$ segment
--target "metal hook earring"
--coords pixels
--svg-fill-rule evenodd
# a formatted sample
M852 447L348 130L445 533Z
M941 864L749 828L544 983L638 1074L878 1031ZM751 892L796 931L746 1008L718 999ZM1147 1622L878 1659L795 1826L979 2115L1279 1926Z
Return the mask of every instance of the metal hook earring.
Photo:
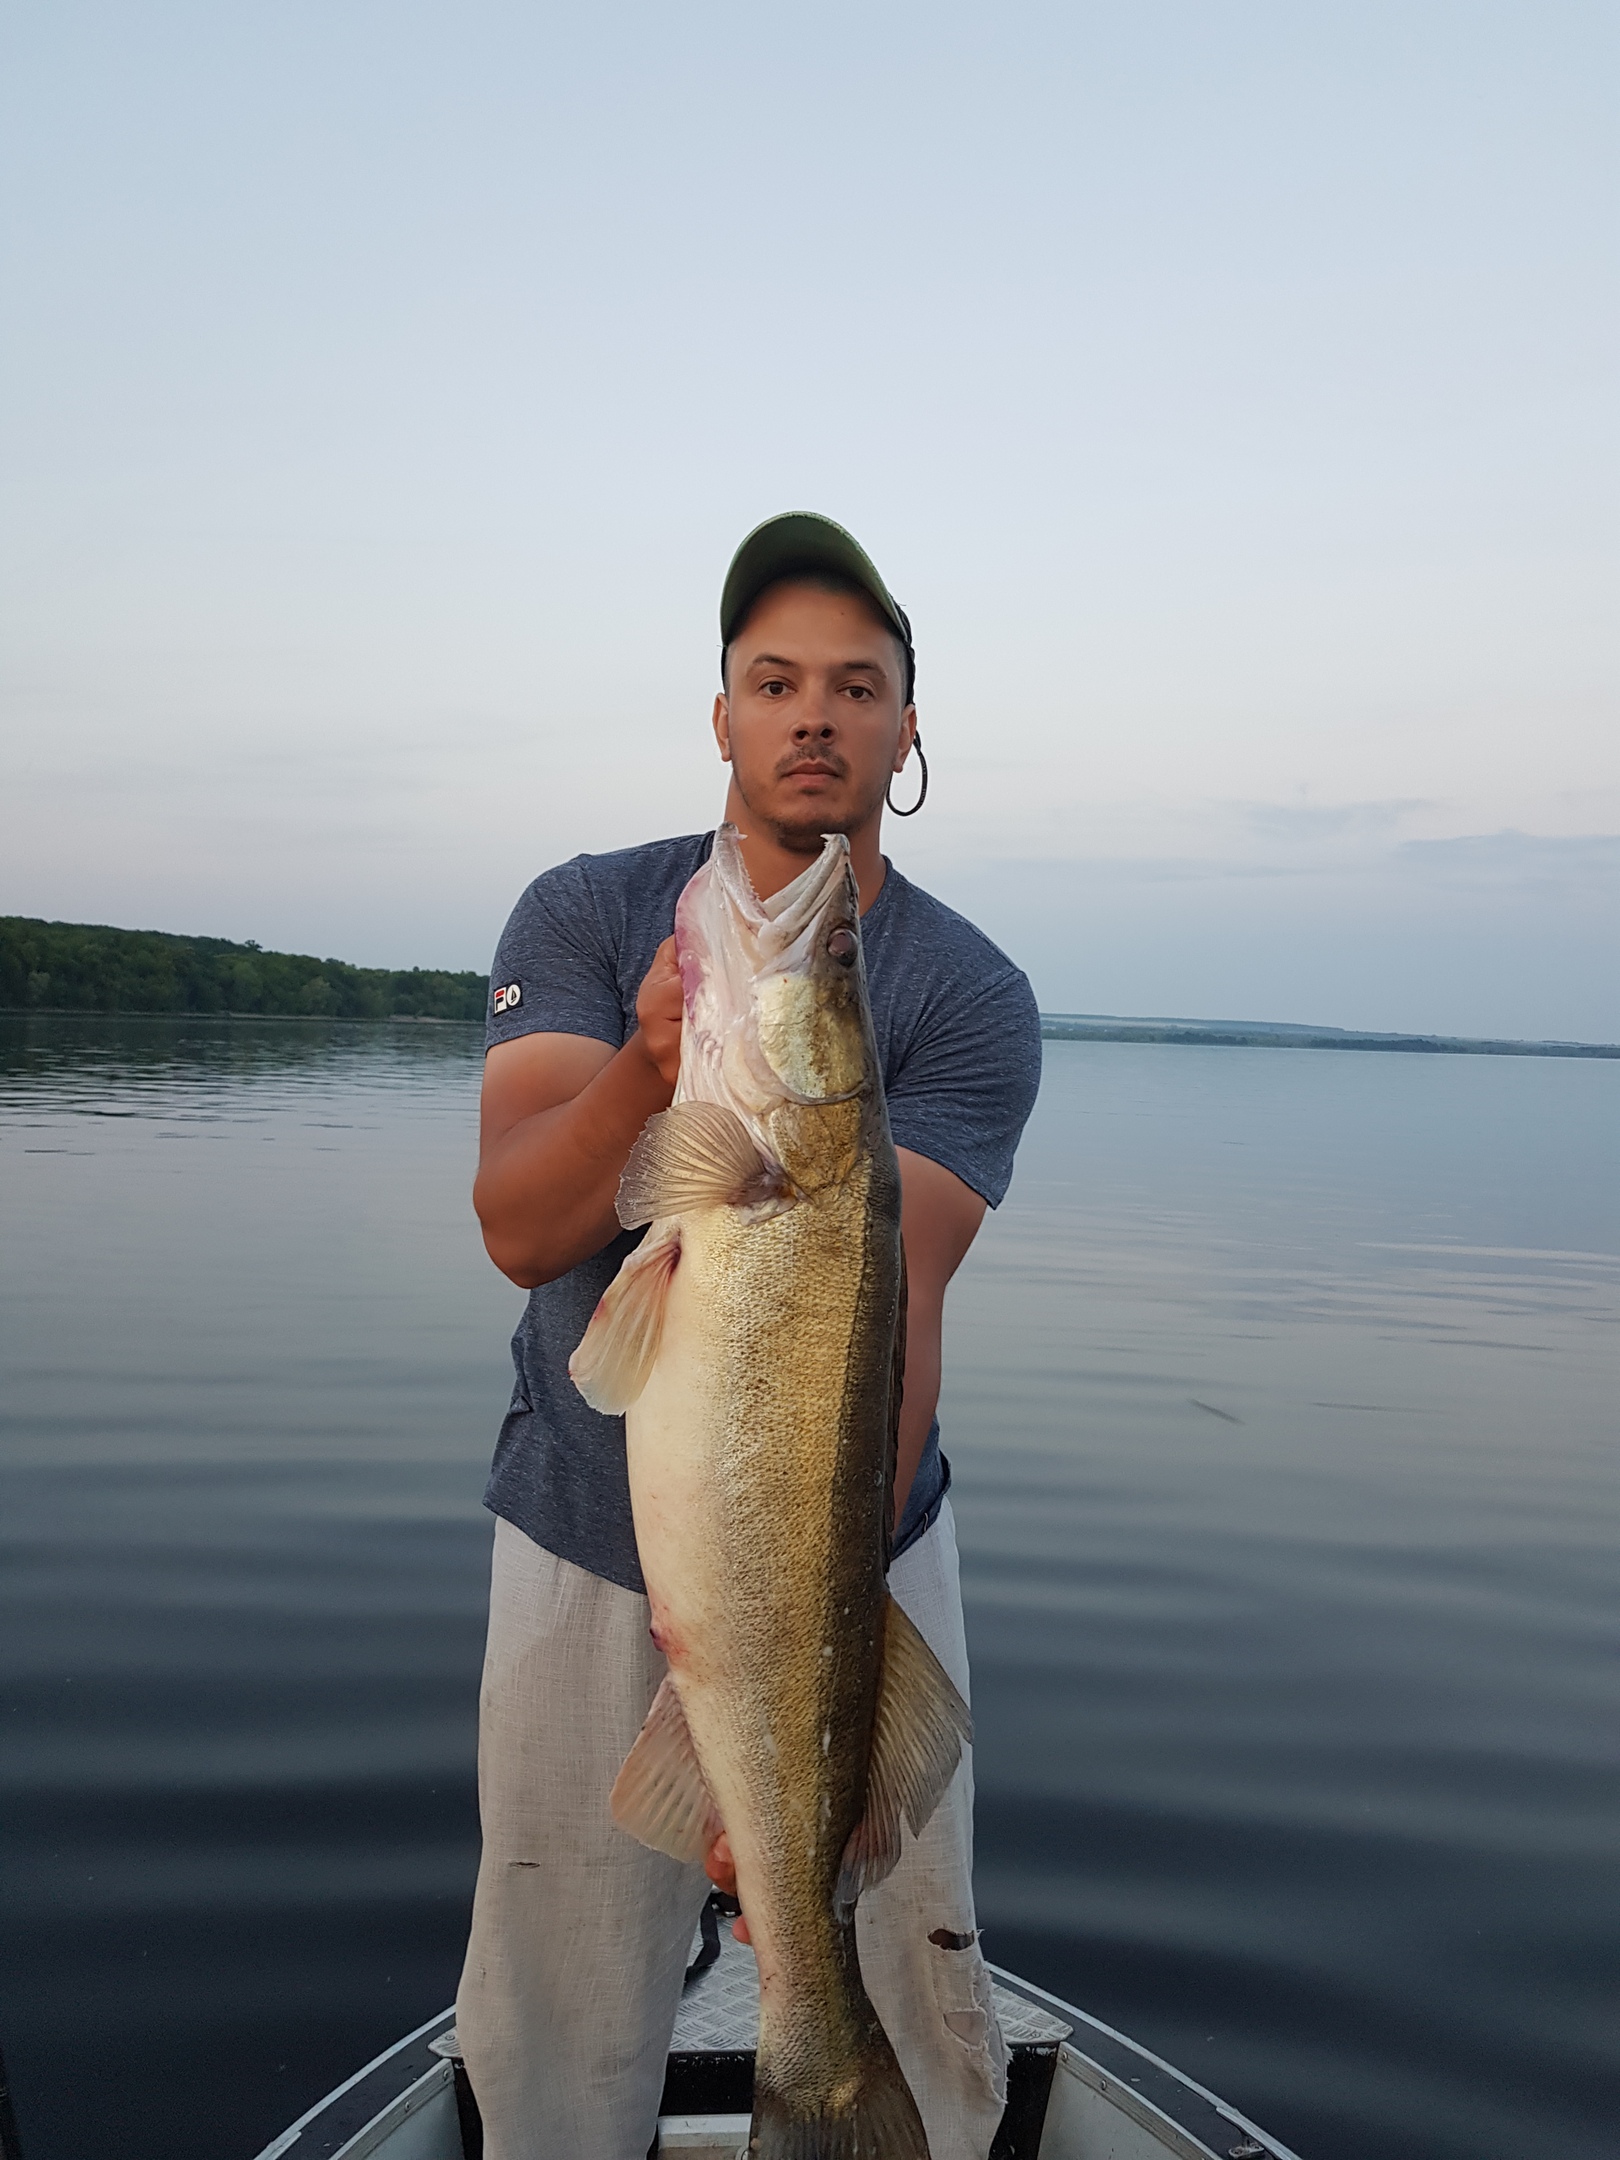
M921 775L921 787L915 803L907 809L901 809L892 802L892 777L887 790L885 798L888 809L897 817L909 817L916 814L922 808L927 796L929 781L928 767L921 743L919 729L913 735L913 745L918 759Z

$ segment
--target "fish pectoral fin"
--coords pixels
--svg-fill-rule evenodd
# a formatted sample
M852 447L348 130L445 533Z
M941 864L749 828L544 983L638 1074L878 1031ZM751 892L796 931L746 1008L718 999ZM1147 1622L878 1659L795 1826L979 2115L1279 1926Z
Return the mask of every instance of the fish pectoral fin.
M627 1229L690 1209L720 1206L748 1206L788 1198L788 1182L779 1164L767 1160L737 1114L722 1104L696 1100L679 1103L650 1118L632 1149L619 1186L616 1205L619 1219Z
M723 1827L699 1764L683 1709L672 1679L666 1676L612 1788L610 1803L613 1819L645 1845L683 1863L701 1863Z
M960 1694L911 1619L891 1596L886 1604L883 1660L874 1725L866 1810L846 1846L836 1893L838 1908L847 1913L862 1893L883 1881L900 1859L903 1820L920 1836L956 1770L964 1745L972 1740L971 1718Z
M569 1375L590 1407L609 1414L622 1414L640 1396L658 1354L669 1284L680 1256L679 1225L672 1225L662 1235L647 1240L628 1256L599 1302L586 1331L569 1361Z

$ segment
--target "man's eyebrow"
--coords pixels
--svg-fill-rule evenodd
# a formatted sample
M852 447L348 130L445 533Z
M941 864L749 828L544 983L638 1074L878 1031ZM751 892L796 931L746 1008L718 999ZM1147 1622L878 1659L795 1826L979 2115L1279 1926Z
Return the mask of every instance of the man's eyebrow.
M881 663L869 660L851 659L836 663L837 669L844 672L861 672L881 676L886 672ZM749 671L760 666L773 666L795 668L804 664L783 656L765 653L756 655L747 663Z

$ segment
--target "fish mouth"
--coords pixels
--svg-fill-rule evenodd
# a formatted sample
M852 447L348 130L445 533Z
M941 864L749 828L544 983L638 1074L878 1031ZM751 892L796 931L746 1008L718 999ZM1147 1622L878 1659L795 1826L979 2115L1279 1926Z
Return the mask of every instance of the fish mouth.
M791 949L809 945L808 934L828 910L840 887L850 880L848 837L841 833L826 834L822 854L789 884L763 902L756 893L742 857L738 828L728 823L717 829L712 859L719 881L757 951L761 965L787 969L806 965L809 953Z
M732 1104L745 1119L767 1116L772 1104L824 1106L856 1099L871 1083L870 1071L855 1072L846 1058L837 1073L817 1058L815 1075L798 1057L768 1053L761 1038L767 1010L803 1012L824 937L846 926L859 941L859 904L846 834L827 834L820 856L784 888L762 901L748 876L737 828L726 822L716 832L706 876L699 872L677 909L677 942L686 1001L679 1095L703 1093Z

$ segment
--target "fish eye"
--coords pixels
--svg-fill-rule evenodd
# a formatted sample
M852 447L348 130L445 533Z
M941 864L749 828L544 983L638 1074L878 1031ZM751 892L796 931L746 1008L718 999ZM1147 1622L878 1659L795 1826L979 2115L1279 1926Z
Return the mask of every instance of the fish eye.
M826 949L830 957L846 968L853 964L858 949L856 939L850 930L840 926L832 932L827 941Z

